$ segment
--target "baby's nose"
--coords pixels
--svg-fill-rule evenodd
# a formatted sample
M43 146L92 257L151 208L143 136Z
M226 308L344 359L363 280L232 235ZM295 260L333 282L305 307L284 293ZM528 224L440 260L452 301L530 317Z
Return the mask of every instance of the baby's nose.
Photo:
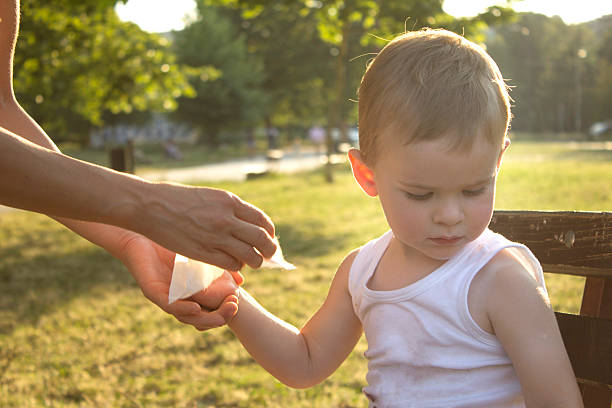
M462 207L457 203L452 200L446 200L440 204L434 213L433 218L434 223L449 226L454 226L461 223L464 219L464 215Z

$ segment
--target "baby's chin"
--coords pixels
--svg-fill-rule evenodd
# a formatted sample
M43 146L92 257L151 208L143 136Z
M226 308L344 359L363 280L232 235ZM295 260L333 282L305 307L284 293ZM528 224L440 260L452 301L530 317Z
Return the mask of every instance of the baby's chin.
M436 247L423 251L425 255L434 260L441 262L446 262L452 258L462 250L466 246L464 245L449 247Z

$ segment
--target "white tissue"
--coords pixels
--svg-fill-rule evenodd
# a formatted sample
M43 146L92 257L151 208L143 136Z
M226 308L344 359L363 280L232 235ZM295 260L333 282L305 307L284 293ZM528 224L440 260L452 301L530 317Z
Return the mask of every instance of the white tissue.
M274 240L277 246L277 250L271 258L263 260L261 267L276 268L281 268L287 270L293 270L297 268L293 265L285 260L278 240Z
M224 273L223 269L213 265L187 258L181 255L177 254L175 259L172 277L169 292L168 304L171 304L177 300L187 298L205 289L216 279ZM276 240L277 250L273 256L269 259L264 259L261 267L275 268L280 268L293 271L296 267L284 259L280 246Z
M223 274L224 270L216 266L193 260L177 254L175 259L171 283L170 285L168 302L170 304L179 299L187 298L203 289L207 288L215 279Z

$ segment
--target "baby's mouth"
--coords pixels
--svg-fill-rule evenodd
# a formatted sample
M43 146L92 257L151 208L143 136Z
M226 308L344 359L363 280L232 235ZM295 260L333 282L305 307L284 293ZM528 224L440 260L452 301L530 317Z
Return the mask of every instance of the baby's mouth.
M431 241L438 245L443 246L450 246L455 245L461 241L463 237L459 236L444 236L442 237L434 237L430 238Z

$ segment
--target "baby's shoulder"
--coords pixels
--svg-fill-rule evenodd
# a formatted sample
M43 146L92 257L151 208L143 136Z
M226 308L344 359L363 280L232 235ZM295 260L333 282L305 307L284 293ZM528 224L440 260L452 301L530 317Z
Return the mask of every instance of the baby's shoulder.
M488 277L490 279L517 279L520 277L538 282L538 270L536 265L532 260L525 249L520 247L506 247L495 254L488 263L484 265L478 275Z
M543 278L537 263L524 248L516 247L507 247L496 253L491 259L478 273L475 277L470 288L470 292L481 293L486 293L486 297L490 299L511 298L520 299L523 295L531 293L548 298Z
M538 269L526 253L524 249L516 247L506 247L495 254L480 270L476 275L470 285L470 294L486 293L487 297L494 296L497 291L504 290L515 287L517 282L522 282L521 287L529 286L535 288L541 286Z
M476 275L470 285L468 297L469 308L474 318L483 329L492 332L489 317L491 308L506 302L515 302L535 296L542 298L549 303L547 294L539 277L539 272L536 265L531 261L524 249L515 247L508 247L499 251Z
M358 254L359 254L360 248L357 248L348 253L342 261L338 267L336 274L336 278L342 279L347 281L353 264Z

